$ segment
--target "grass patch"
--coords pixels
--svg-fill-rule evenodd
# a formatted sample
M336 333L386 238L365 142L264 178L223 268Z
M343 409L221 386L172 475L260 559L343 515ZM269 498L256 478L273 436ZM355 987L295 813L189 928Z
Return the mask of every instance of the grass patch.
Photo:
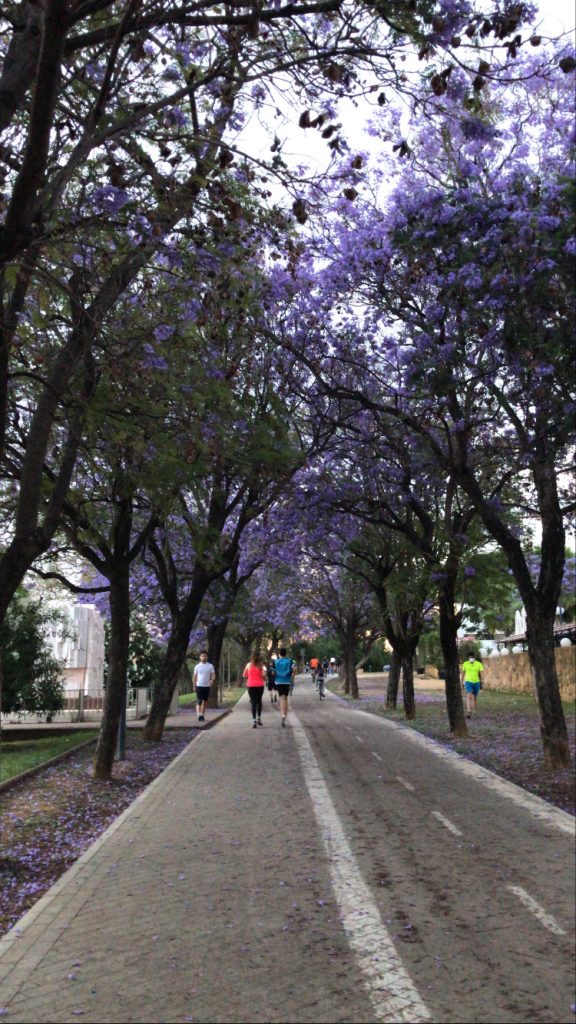
M230 708L234 707L245 691L245 687L233 687L229 688L224 688L223 693L222 706Z
M184 707L196 704L196 693L188 693L186 694L181 694L179 697L179 707Z
M0 782L5 781L31 768L41 764L60 754L72 749L97 736L97 730L83 730L63 735L49 736L3 741L0 762Z
M224 687L221 706L230 708L234 706L240 698L244 691L244 687ZM179 707L188 707L196 704L196 694L193 693L179 695Z

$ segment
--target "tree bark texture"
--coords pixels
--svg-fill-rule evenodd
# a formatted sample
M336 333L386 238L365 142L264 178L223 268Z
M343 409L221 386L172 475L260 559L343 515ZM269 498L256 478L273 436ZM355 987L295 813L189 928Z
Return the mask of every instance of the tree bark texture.
M228 623L226 619L215 623L211 623L207 629L208 660L214 667L216 677L211 685L208 706L214 708L218 707L220 668L222 649Z
M416 712L414 688L414 672L413 668L414 654L412 647L409 650L404 652L402 656L403 703L405 718L413 721L416 717Z
M388 675L388 679L386 701L386 707L390 709L396 709L397 705L401 666L401 659L399 653L393 650L391 658L391 662Z
M440 581L439 588L439 624L440 642L444 664L446 701L449 726L452 734L459 737L466 737L468 733L463 705L457 638L459 622L454 605L454 584L452 578L447 578Z
M94 777L106 781L111 777L122 710L122 704L126 702L127 676L130 631L129 564L127 562L110 573L110 634L108 676L105 694L103 715L96 749L94 765Z
M170 636L157 683L154 689L151 706L142 734L144 740L160 742L172 699L187 653L190 631L183 624L179 630L173 630Z
M500 545L506 555L526 611L528 652L540 717L540 726L545 766L559 768L571 764L564 711L561 702L554 653L553 623L561 589L565 557L565 534L554 461L554 453L548 450L546 424L542 423L537 442L531 454L533 475L542 527L541 562L538 580L535 586L521 543L498 512L486 499L471 470L467 466L457 471L458 482L473 501L487 529Z
M10 260L28 241L35 215L37 193L42 184L49 151L50 136L60 82L64 43L68 21L66 0L46 0L35 87L33 94L28 138L20 169L16 179L0 237L0 266Z
M344 645L344 649L343 653L345 670L345 683L344 692L349 695L354 699L359 699L359 693L355 659L355 649L354 640L347 637Z
M0 132L4 131L21 105L35 78L38 62L42 33L42 14L38 7L29 3L22 3L19 15L18 30L13 32L8 48L0 81Z
M554 769L569 767L571 760L566 723L560 693L556 665L553 629L554 617L540 615L537 610L526 610L528 654L533 676L534 688L539 710L540 724L540 731L543 747L545 768Z
M210 582L210 577L202 567L198 567L195 571L188 597L183 609L174 614L173 625L157 684L154 690L150 711L143 730L143 739L151 741L160 742L172 699L187 652L190 634L193 627L203 599Z

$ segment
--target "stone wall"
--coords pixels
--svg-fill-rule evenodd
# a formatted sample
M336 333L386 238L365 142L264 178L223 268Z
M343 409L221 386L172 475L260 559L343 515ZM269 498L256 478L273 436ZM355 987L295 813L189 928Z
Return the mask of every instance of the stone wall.
M501 690L527 692L533 692L533 685L528 656L527 652L504 656L484 658L483 687L487 690ZM572 701L576 699L576 646L568 647L560 647L555 650L560 689L562 699Z

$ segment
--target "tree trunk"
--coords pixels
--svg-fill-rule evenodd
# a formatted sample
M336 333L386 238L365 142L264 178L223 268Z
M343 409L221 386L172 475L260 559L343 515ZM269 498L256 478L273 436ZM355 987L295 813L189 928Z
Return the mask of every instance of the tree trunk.
M556 664L553 628L554 616L539 614L536 608L526 609L526 629L528 652L533 678L534 688L539 710L540 722L540 733L543 745L545 767L552 769L569 767L571 760L566 723L560 695Z
M246 665L250 660L252 649L252 640L248 641L241 642L241 663L239 669L237 683L238 686L243 686L245 682L243 676L243 672Z
M193 577L185 605L178 613L174 612L172 629L157 684L154 690L151 708L142 733L144 740L157 742L161 740L165 722L182 667L186 657L190 635L198 614L202 601L210 583L210 578L201 566L194 570Z
M554 452L548 448L546 423L543 419L538 432L531 467L538 498L538 505L542 526L541 563L537 587L533 584L529 566L520 541L511 531L509 525L487 500L470 467L465 466L456 473L457 481L474 503L486 527L505 552L526 611L528 651L540 716L540 725L545 765L551 767L563 767L571 763L565 718L560 697L553 645L553 618L560 594L565 557L565 534L554 461Z
M32 531L34 536L14 537L3 552L0 561L0 626L4 623L10 602L35 559L46 552L50 545L50 541L45 539L41 530Z
M209 707L215 708L218 707L220 668L222 649L228 623L227 618L217 623L211 623L207 628L208 661L213 665L216 675L215 680L211 683L210 695L207 703Z
M453 735L465 738L468 734L463 704L457 641L458 619L454 606L454 582L449 576L441 581L439 587L439 628L441 649L444 663L446 703L450 730Z
M183 626L174 630L170 636L157 683L154 689L151 707L142 734L144 740L157 742L161 740L165 722L182 667L185 662L190 631Z
M405 718L409 720L415 720L416 714L414 687L413 662L414 657L412 645L409 650L403 653L402 658L403 699Z
M401 664L400 654L393 650L389 669L386 702L386 707L390 709L396 709L397 704Z
M344 693L348 694L354 699L359 699L359 693L355 659L354 641L347 638L344 648L345 682Z
M94 760L94 777L107 781L111 776L123 704L126 702L127 672L130 632L130 613L129 590L130 570L129 561L112 569L109 577L110 587L109 599L110 603L110 633L108 675L104 701L103 716Z

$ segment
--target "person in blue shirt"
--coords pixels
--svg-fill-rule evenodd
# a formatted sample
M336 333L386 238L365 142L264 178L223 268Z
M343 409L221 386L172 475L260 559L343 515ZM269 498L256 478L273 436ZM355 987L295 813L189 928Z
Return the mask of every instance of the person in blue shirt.
M282 728L286 727L288 711L288 699L293 679L295 664L293 660L287 656L286 648L282 647L280 650L280 657L276 659L275 667L276 681L276 687L280 700L281 722Z

